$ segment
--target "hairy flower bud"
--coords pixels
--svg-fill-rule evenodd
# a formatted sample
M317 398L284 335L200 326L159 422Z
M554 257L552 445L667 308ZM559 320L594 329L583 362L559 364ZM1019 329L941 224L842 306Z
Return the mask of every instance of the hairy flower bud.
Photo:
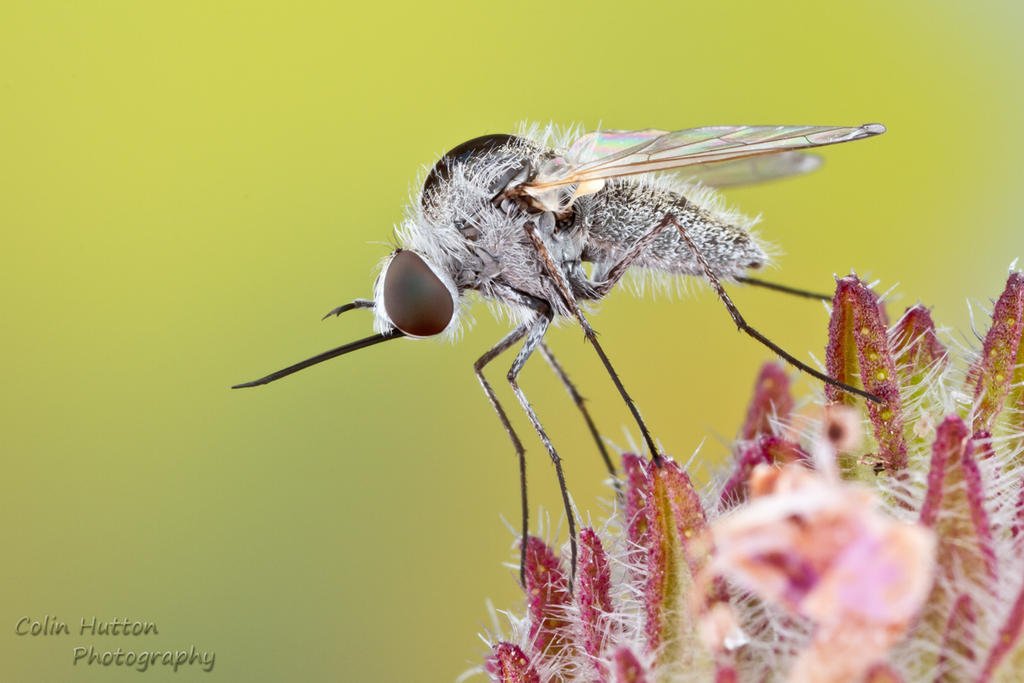
M903 409L894 359L878 297L854 275L838 279L829 330L829 340L826 352L826 370L831 377L851 385L860 386L881 399L881 403L869 402L867 406L879 450L878 457L887 471L896 473L907 465L907 446L903 431L904 426ZM829 402L853 403L853 396L832 385L824 387Z
M913 306L888 330L876 296L855 277L839 279L830 322L828 370L836 379L861 385L888 401L880 407L826 386L827 403L792 416L779 369L771 365L760 373L743 427L728 452L733 461L702 490L670 457L658 465L634 455L624 454L622 492L609 523L581 531L576 595L569 595L567 572L552 549L536 538L528 539L526 617L511 617L513 636L499 640L483 666L497 681L569 680L632 683L699 680L734 683L766 681L883 683L968 681L1016 683L1024 670L1024 379L1021 336L1024 331L1024 276L1014 273L998 303L980 356L952 343L947 352L926 308Z

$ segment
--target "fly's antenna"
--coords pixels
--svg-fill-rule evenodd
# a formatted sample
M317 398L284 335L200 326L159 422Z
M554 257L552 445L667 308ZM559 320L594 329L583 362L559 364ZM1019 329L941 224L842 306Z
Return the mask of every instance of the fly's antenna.
M336 307L323 316L321 320L325 320L330 317L335 316L340 316L341 314L350 310L365 308L374 308L374 301L366 299L357 299L349 303Z

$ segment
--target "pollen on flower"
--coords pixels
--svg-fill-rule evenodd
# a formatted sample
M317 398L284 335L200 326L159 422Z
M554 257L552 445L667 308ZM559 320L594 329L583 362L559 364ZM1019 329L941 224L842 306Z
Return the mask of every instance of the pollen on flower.
M758 375L745 413L737 408L737 439L727 448L730 462L701 486L670 457L659 468L638 455L623 454L621 491L606 522L582 529L575 595L568 590L568 553L532 536L527 540L526 599L522 618L508 612L509 634L486 638L492 647L480 670L501 682L576 681L615 683L658 681L908 683L917 681L1017 683L1024 668L1024 333L1024 274L1013 272L996 304L981 348L971 349L936 325L925 306L910 306L891 327L878 296L855 276L838 279L827 333L826 370L831 376L877 395L883 403L867 402L827 385L820 407L795 402L789 373L777 363L766 364Z

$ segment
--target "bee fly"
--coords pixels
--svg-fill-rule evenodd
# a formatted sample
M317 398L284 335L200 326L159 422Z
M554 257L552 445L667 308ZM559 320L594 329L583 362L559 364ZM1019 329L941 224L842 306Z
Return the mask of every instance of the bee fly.
M737 327L790 363L822 381L878 402L879 398L827 376L793 357L748 324L726 293L721 282L741 282L824 299L831 298L764 282L746 275L768 261L763 248L749 230L754 222L724 208L711 188L738 185L808 172L820 164L819 158L799 150L867 138L886 132L880 123L856 127L760 126L707 127L671 132L659 130L591 132L562 147L549 148L541 135L486 135L462 143L443 156L428 173L418 199L399 228L400 247L385 259L370 299L357 299L333 310L324 318L362 307L373 310L375 334L318 355L236 388L263 385L328 359L389 340L441 336L454 339L465 316L466 294L471 291L507 310L516 327L474 363L475 372L518 456L522 506L521 581L528 521L524 447L482 370L496 357L523 340L506 378L554 464L568 521L574 577L577 553L575 524L559 456L516 379L535 350L548 362L580 410L613 478L615 469L580 395L543 339L555 318L570 318L579 324L631 412L655 463L662 459L650 433L586 319L580 303L602 300L630 268L705 279L724 303ZM693 179L686 182L648 174L686 167Z

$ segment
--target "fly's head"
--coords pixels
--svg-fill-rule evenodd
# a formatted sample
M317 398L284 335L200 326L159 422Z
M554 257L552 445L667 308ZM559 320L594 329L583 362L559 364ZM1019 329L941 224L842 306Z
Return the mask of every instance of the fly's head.
M464 291L473 289L485 292L494 281L507 276L506 265L522 261L524 255L508 248L522 240L522 226L532 209L506 190L526 183L550 152L520 136L490 135L470 140L452 149L437 162L426 177L420 194L396 232L400 246L385 258L375 284L373 299L359 299L333 309L325 318L356 309L373 309L375 334L322 353L251 382L240 383L236 388L264 385L324 361L389 340L407 337L416 339L441 336L454 341L461 329L465 306Z
M426 176L419 197L396 232L401 245L384 260L374 288L375 331L383 333L396 329L406 337L423 338L442 335L450 339L456 337L461 327L462 293L468 289L480 289L487 281L500 275L501 240L508 234L515 231L521 209L500 198L505 189L525 181L533 170L532 161L541 150L522 138L509 135L488 135L462 143L441 157Z

